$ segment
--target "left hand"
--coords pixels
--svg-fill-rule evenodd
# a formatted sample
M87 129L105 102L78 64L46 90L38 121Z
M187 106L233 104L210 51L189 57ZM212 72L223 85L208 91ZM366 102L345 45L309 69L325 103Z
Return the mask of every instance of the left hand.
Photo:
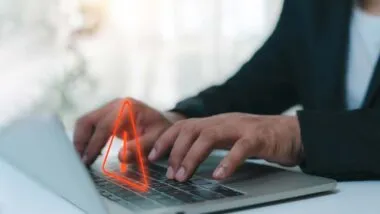
M231 175L240 164L250 157L254 157L277 163L282 165L291 166L299 164L302 156L302 147L298 120L296 116L262 116L240 113L227 113L206 118L182 120L176 123L165 132L156 142L148 157L150 161L154 161L158 159L172 148L169 159L169 164L167 175L168 179L175 179L179 181L185 181L193 174L195 170L209 155L213 149L230 149L229 153L220 163L213 173L214 179L223 179Z

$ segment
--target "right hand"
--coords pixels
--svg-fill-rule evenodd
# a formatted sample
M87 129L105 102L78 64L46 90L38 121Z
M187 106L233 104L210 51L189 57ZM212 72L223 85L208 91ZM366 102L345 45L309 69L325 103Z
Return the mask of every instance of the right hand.
M126 99L115 99L106 105L83 116L77 120L74 135L74 144L83 161L86 165L90 165L94 162L113 133L114 123L117 118L121 106ZM166 130L176 121L183 118L179 115L173 113L167 117L165 115L141 102L133 99L128 99L132 104L133 113L135 120L136 129L138 133L141 147L144 154L148 154L155 142L160 136ZM126 157L131 157L135 150L134 136L128 133L132 133L132 127L130 127L130 121L122 120L117 133L117 137L122 137L122 131L126 131L129 135L128 150ZM128 112L124 110L122 118L128 118ZM125 159L125 157L121 157L119 152L119 159Z

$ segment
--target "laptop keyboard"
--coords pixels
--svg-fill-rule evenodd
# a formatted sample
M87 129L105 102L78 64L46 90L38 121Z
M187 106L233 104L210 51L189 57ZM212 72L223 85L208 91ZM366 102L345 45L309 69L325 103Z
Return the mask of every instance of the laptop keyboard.
M209 200L213 200L242 195L244 194L220 184L215 181L196 176L195 176L186 182L179 182L172 180L166 179L166 168L153 164L149 164L148 168L150 181L150 186L148 191L143 193L135 191L119 181L104 175L101 172L90 170L90 173L95 183L97 188L101 195L131 210L149 210L162 207L173 206L203 202ZM127 177L137 183L141 177L140 173L133 167L128 169ZM118 166L117 165L110 167L111 171L118 171Z

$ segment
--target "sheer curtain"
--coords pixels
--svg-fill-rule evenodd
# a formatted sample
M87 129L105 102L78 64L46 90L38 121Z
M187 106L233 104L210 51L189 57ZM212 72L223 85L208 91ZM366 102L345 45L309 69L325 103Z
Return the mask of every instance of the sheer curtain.
M134 97L162 110L173 106L178 100L191 95L212 84L219 84L235 73L242 64L256 51L271 32L278 18L282 5L282 0L70 0L74 3L69 7L64 5L66 1L61 1L61 19L68 22L61 21L54 32L62 32L51 35L63 48L59 49L65 58L56 58L65 65L71 65L70 69L64 69L62 73L54 72L62 79L54 82L56 93L41 93L51 90L32 79L28 80L30 87L39 89L41 95L32 97L33 102L28 104L30 110L51 109L59 112L67 125L71 129L76 117L116 97ZM35 10L41 10L44 0L30 0L35 2ZM41 68L38 73L43 76L49 72L47 68ZM57 51L57 46L53 46L50 51ZM55 68L65 67L58 63ZM61 23L71 23L71 25L65 25ZM54 79L54 75L47 78ZM0 0L9 2L13 0Z
M71 75L78 75L85 70L80 68L80 62L75 51L69 48L72 42L71 35L79 25L74 11L77 6L76 0L65 0L64 3L60 0L0 0L0 118L0 127L22 115L37 110L56 110L65 105L61 88L66 88L66 83Z

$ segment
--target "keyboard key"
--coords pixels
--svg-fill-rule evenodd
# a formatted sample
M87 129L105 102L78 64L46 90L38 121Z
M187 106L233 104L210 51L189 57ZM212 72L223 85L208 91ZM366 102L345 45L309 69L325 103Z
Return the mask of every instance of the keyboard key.
M106 180L102 178L97 176L93 176L94 183L95 182L97 182L95 183L104 181Z
M188 183L178 183L174 185L176 188L183 190L188 192L188 191L197 189L199 187L192 185L194 184Z
M121 189L121 187L116 185L108 185L110 186L106 186L106 187L109 192L116 193Z
M169 193L172 192L176 190L177 190L177 189L171 186L166 185L162 185L162 186L155 188L156 190L162 192L171 194Z
M207 190L212 190L214 188L218 186L218 184L208 184L206 185L202 185L202 188L209 189Z
M118 195L118 196L126 200L134 198L139 198L141 197L136 194L131 194L130 192L124 193L125 192L120 192L116 194Z
M145 200L145 198L137 196L129 196L131 197L127 197L123 199L126 200L132 203L136 202L137 201Z
M103 181L101 181L95 182L95 185L102 187L106 186L108 182L109 183L110 182L105 180Z
M158 172L153 172L149 174L153 179L161 181L166 180L167 178L165 174L162 174Z
M108 190L114 194L119 195L123 198L126 197L134 196L137 196L137 194L131 191L117 186L117 188L111 188Z
M134 182L138 183L142 178L141 175L140 175L135 172L127 172L125 176L129 179L130 179Z
M182 201L176 199L170 198L161 198L154 200L161 204L165 206L178 206L184 204Z
M146 200L139 200L130 202L132 203L132 204L144 209L153 209L158 208L163 206L149 199L144 199Z
M152 189L153 188L155 189L158 188L165 186L166 185L162 183L157 181L151 181L150 185Z
M140 197L139 195L134 192L127 190L123 191L119 191L117 194L124 198L133 197Z
M175 182L174 186L175 185L177 187L181 187L194 186L191 182L185 181L187 182Z
M194 203L206 201L206 200L198 196L194 195L187 195L185 196L181 196L180 199L186 203Z
M195 195L194 195L186 193L181 191L176 191L178 192L172 192L174 193L170 195L177 199L185 203L193 203L203 201L205 200L200 197Z
M153 194L148 196L148 198L155 201L164 200L169 200L172 198L166 195L162 194L158 193L160 194Z
M117 202L121 201L122 199L113 194L110 193L105 191L103 191L102 190L101 195L112 201Z
M223 195L226 196L230 197L235 196L243 195L242 193L238 192L223 186L219 185L212 188L213 191Z
M114 195L112 195L108 197L107 198L112 201L117 202L121 201L122 199Z
M99 190L99 192L101 195L106 197L110 195L110 193L104 190Z
M154 171L164 174L166 174L167 169L164 167L154 164L149 164L148 168Z
M195 190L192 190L189 192L195 195L200 196L202 198L209 200L213 200L217 199L224 198L224 196L218 193L217 193L210 191L199 188Z
M183 194L188 194L180 190L174 189L176 190L171 191L170 194L171 196L175 196Z
M140 194L145 197L149 197L149 196L157 194L162 194L157 191L151 188L149 189L148 190L148 191L141 193Z
M175 186L179 184L180 182L174 180L168 179L167 179L163 181L163 183L168 184L172 186Z
M195 185L209 185L215 183L211 181L203 178L191 178L189 182Z

